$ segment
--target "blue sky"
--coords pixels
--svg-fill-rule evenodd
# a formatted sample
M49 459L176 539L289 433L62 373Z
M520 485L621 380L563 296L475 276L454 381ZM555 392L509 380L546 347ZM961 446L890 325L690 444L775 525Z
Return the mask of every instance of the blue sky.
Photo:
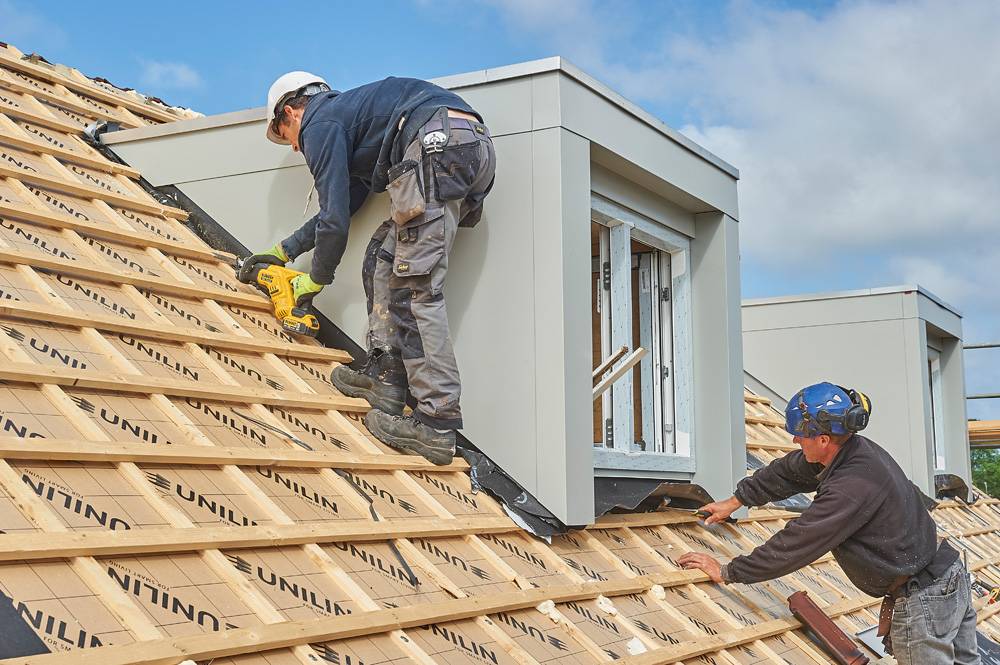
M161 96L165 100L211 114L262 105L267 86L276 76L293 69L315 71L346 88L391 74L427 78L492 67L561 54L553 43L515 25L508 8L522 3L392 0L377 2L323 2L301 12L289 3L233 2L174 2L168 7L121 2L102 2L98 18L87 3L0 1L0 8L27 18L14 36L1 31L25 52L35 50L52 61L71 64L82 71ZM696 35L717 29L728 20L731 3L714 1L640 2L622 0L597 4L618 19L617 25L605 25L611 36L620 35L621 61L642 57L642 47L628 38L636 33ZM646 107L675 126L687 121L686 100L657 100ZM766 2L760 6L800 9L821 16L830 2ZM570 14L580 3L555 1L549 17L565 9Z
M817 2L769 1L423 0L307 3L212 2L164 4L104 2L97 9L84 3L0 0L0 40L207 114L260 106L271 79L290 69L314 70L342 89L392 74L428 78L560 54L740 168L742 275L745 298L918 282L962 310L967 341L1000 340L1000 290L993 288L993 265L1000 263L1000 162L994 157L1000 133L1000 4L992 0L944 0ZM978 351L966 356L969 392L1000 391L1000 352ZM972 403L970 416L1000 418L1000 401Z

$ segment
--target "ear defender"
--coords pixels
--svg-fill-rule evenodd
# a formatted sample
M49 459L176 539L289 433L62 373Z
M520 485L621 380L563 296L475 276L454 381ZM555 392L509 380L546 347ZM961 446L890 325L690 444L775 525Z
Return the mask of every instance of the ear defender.
M870 398L862 392L852 389L845 389L845 391L851 399L852 405L843 416L843 422L845 429L855 433L860 431L867 427L869 423L872 409Z

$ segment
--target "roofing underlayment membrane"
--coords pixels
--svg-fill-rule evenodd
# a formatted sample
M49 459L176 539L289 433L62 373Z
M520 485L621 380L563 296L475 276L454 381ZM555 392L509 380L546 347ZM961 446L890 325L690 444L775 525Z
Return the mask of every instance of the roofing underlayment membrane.
M829 555L787 577L761 584L717 586L699 572L679 570L675 559L691 550L727 557L751 551L796 515L763 509L738 522L706 529L687 511L607 515L592 527L541 541L522 531L488 495L474 492L463 460L441 468L381 446L361 424L368 403L340 395L328 382L329 371L349 355L281 332L263 295L233 279L230 256L207 246L185 226L186 212L160 203L139 185L137 171L107 159L83 139L83 127L107 119L128 128L183 119L191 114L2 45L0 49L0 659L36 663L377 664L403 662L482 665L580 663L834 663L790 615L785 598L803 589L851 636L875 623L878 602L853 587ZM1000 506L985 495L973 505L945 501L933 511L939 525L965 552L982 590L1000 582ZM795 448L766 399L746 393L747 451L763 464ZM976 600L984 635L1000 634L998 607Z

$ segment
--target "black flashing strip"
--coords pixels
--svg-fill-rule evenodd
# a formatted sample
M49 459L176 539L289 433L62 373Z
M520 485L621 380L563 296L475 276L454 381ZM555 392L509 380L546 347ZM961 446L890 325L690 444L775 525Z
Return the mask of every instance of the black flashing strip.
M236 415L281 436L285 437L297 445L309 451L315 450L308 444L289 432L280 428L271 425L263 421L250 416L230 407L230 410Z
M368 504L370 513L374 521L382 521L374 507L374 501L350 476L350 475L342 470L334 469L334 472L341 477L354 488L356 492L366 500ZM409 577L409 582L416 591L419 584L419 580L395 544L392 540L388 540L387 543L401 567Z
M21 613L15 607L12 599L0 591L0 660L50 653L45 644L32 629Z

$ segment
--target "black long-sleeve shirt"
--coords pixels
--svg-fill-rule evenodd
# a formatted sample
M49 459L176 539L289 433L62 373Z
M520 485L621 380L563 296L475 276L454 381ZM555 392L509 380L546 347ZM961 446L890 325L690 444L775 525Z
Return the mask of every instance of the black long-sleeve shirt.
M430 119L438 108L445 107L474 114L474 110L456 94L423 80L392 77L340 93L332 92L318 94L308 101L303 114L299 136L301 149L314 180L321 211L281 243L291 259L315 247L310 274L315 283L330 284L346 247L351 216L361 207L370 191L381 192L386 188L389 168L393 159L393 148L399 135L401 144L414 138L416 130ZM404 117L405 122L400 132L399 125Z
M936 525L922 503L919 491L885 450L865 437L855 435L846 441L828 468L808 462L801 451L795 451L777 460L738 483L735 495L744 506L759 506L805 492L817 492L811 506L749 555L738 556L722 569L726 582L752 583L780 577L807 565L830 551L852 582L866 594L882 597L897 578L914 575L935 559L935 566L953 563L959 554L952 549L943 550L944 562L936 560Z

